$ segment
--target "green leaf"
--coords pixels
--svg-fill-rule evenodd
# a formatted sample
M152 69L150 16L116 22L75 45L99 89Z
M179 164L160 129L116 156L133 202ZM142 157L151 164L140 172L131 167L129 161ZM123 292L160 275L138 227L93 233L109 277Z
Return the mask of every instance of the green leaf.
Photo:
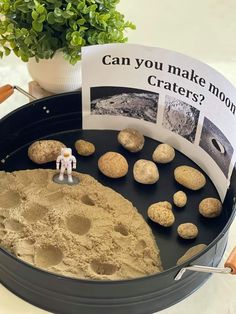
M88 27L82 26L80 26L79 31L80 33L83 32L88 29Z
M58 8L55 8L54 11L54 13L56 17L60 17L62 14L62 10Z
M37 20L37 19L39 15L35 10L31 12L33 13L31 14L33 19L33 20Z
M22 61L24 62L28 62L29 61L29 57L25 54L23 54L20 56Z
M71 2L70 2L67 4L66 11L70 10L72 6Z
M93 4L93 5L88 6L87 11L90 12L95 12L97 8L97 4Z
M43 5L38 4L37 6L36 4L36 12L39 14L43 14L45 11L45 9Z
M46 15L40 15L37 20L38 23L43 23L46 19Z
M26 53L21 49L19 49L18 54L18 55L21 59L23 62L28 62L29 58L30 57L26 54L28 53Z
M5 3L4 5L3 3L3 8L6 13L10 8L10 4L9 3Z
M69 19L69 25L72 30L76 31L78 28L78 26L76 20L72 19Z
M11 23L9 24L8 24L7 28L7 32L10 33L12 33L14 29L14 25L15 24Z
M6 39L0 39L0 45L3 46L6 44Z
M14 54L18 57L19 57L19 48L17 47L13 49Z
M17 8L17 10L18 10L24 13L28 13L29 11L29 9L26 3L21 5L20 4Z
M33 21L32 23L33 29L37 32L42 32L43 28L43 24L38 22L39 21Z
M84 5L83 9L81 9L81 12L84 14L88 14L90 10L89 11L89 7L86 6L88 5Z
M0 36L4 34L6 31L5 29L0 27Z
M82 45L83 41L83 39L80 34L79 32L73 32L71 35L72 39L70 43L71 43L72 46L78 46Z
M74 17L74 13L71 11L62 11L61 15L62 15L63 18L68 19L72 17L73 15Z
M72 32L70 31L68 31L66 35L66 40L69 41L71 40L71 36Z
M28 35L29 32L28 31L26 28L22 28L21 31L22 35L24 36Z
M32 43L32 39L29 37L27 37L24 41L24 43L28 46Z
M32 1L27 3L29 4L27 5L30 10L33 10L35 7L34 3Z
M78 28L77 24L75 23L73 23L72 28L75 32Z
M124 25L125 28L129 28L133 30L136 30L136 26L131 22L127 21Z
M16 39L15 38L15 35L14 34L10 34L7 36L7 40L5 40L6 43L11 41L12 40Z
M77 6L77 9L79 12L83 10L85 6L85 3L84 2L80 2Z
M78 19L77 22L78 25L84 25L86 21L84 18L80 18L82 19Z
M10 41L10 47L12 51L16 46L16 44L13 40L11 43Z
M47 16L47 20L50 25L56 24L55 23L55 17L53 12L49 12Z
M54 24L59 24L58 26L60 26L60 24L65 24L63 23L65 23L65 19L61 16L55 16L55 21L56 23ZM59 30L60 32L60 29Z

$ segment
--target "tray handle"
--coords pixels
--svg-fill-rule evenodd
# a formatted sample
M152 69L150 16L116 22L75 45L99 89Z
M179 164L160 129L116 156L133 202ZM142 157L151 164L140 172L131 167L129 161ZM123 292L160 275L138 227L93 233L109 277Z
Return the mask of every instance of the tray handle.
M9 84L8 84L1 87L0 88L0 104L6 100L9 97L13 94L15 89L27 97L31 100L37 100L37 98L27 92L18 86L12 86Z
M177 281L181 279L183 275L187 270L199 272L212 273L228 274L235 275L236 273L236 248L235 246L224 265L224 268L214 267L203 266L197 265L192 265L184 267L179 271L175 277L176 282Z
M14 87L8 84L6 85L5 85L1 87L0 88L0 105L3 102L14 93Z
M224 265L226 267L231 268L231 274L236 274L236 245L230 255L226 261Z

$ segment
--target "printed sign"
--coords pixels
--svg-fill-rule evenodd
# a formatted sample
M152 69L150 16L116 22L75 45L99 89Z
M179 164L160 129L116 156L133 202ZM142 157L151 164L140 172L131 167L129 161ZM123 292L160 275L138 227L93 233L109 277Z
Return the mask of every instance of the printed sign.
M214 183L222 199L225 195L236 159L236 89L221 74L205 64L184 55L163 49L130 44L110 44L106 45L84 47L82 51L82 72L83 88L82 92L83 106L83 129L111 129L118 130L128 127L137 128L145 135L173 146L194 161L207 173Z

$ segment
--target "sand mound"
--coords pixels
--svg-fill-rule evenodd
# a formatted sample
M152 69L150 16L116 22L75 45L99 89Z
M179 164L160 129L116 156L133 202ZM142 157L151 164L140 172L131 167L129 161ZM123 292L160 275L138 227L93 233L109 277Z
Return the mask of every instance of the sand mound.
M116 280L139 277L158 272L162 270L159 252L152 234L151 230L144 220L131 203L113 190L102 185L89 175L74 173L80 179L80 184L75 186L59 185L52 181L55 170L46 170L39 169L18 171L12 173L0 172L0 246L14 254L19 258L37 267L67 276L79 278L102 279Z

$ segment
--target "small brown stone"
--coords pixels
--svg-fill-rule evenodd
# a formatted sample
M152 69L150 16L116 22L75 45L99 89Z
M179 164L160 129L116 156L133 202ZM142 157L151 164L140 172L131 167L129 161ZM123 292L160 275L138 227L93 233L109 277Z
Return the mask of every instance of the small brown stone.
M151 161L142 159L139 160L134 163L133 171L134 179L138 182L144 184L152 184L156 183L159 179L159 172L157 167L155 163Z
M61 153L61 149L66 147L62 142L55 140L40 140L31 144L28 149L28 157L34 162L38 164L43 164L49 162L55 161L57 158Z
M163 163L163 164L171 162L175 157L175 151L173 147L167 144L159 144L154 151L152 157L153 161L157 163Z
M126 149L131 152L137 152L141 150L142 150L145 140L143 135L138 131L134 129L130 128L126 128L126 129L120 131L118 135L118 142Z
M174 204L178 207L180 207L180 208L185 206L187 202L187 197L186 193L183 192L183 191L180 191L176 192L173 196L173 200Z
M180 237L184 239L193 239L197 237L198 233L198 229L196 225L192 223L184 223L179 225L177 231Z
M128 164L126 159L121 154L114 152L107 152L99 158L98 163L98 167L101 172L108 177L113 178L118 178L122 177L126 175L128 171Z
M207 218L214 218L220 215L222 210L222 204L218 199L214 198L206 198L202 200L199 205L199 210L200 214Z
M83 140L77 140L75 143L75 147L78 154L82 156L88 156L92 155L95 151L95 147L93 143Z
M174 176L176 181L180 184L192 190L198 190L205 186L206 182L205 176L198 170L192 167L188 166L178 166L174 171Z
M147 213L148 213L148 217L153 221L165 227L169 227L173 225L175 221L175 218L173 213L171 209L172 209L172 205L168 202L157 202L159 203L155 203L149 206Z

